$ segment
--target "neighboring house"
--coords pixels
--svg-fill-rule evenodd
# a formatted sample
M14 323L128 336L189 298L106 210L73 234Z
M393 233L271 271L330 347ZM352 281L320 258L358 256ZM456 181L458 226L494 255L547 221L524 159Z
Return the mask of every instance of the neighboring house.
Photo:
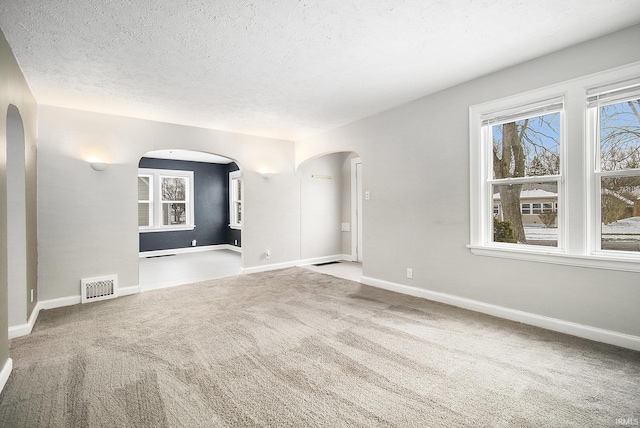
M523 224L528 225L536 224L543 225L544 223L540 216L544 212L557 212L558 206L557 201L558 197L557 193L548 191L541 189L532 189L530 190L522 190L520 196L520 206L523 220ZM496 218L502 221L504 220L501 201L500 193L493 194L493 213Z
M520 208L524 225L543 225L544 223L540 215L544 212L557 212L558 208L557 201L558 197L557 193L541 189L525 189L521 191L520 202ZM602 220L606 223L626 218L640 216L640 197L634 201L608 189L603 189L603 215L610 218ZM496 219L504 221L500 193L493 194L493 214ZM551 226L556 226L556 219Z

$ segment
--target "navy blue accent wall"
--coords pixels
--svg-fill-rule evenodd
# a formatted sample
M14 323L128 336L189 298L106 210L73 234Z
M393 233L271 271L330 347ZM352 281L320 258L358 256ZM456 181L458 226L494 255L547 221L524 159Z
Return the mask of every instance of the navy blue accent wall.
M148 251L191 247L192 239L197 239L197 246L204 246L222 244L232 244L229 225L229 207L228 174L232 167L237 169L237 164L216 164L196 162L147 158L142 158L139 163L140 168L194 171L194 217L196 228L188 231L147 232L139 234L141 252Z

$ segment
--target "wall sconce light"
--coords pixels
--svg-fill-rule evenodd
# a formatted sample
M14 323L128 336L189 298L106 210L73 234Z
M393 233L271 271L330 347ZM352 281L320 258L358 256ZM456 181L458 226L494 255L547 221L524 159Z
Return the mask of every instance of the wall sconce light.
M96 171L103 171L107 169L108 165L107 163L99 162L90 162L90 167Z
M262 172L261 173L261 174L264 180L265 179L270 179L272 175L272 174L273 173L264 171Z

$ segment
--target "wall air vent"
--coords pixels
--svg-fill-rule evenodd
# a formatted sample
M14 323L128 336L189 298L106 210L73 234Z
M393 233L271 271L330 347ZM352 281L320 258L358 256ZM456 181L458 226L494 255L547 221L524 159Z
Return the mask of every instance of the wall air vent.
M86 278L81 280L81 302L84 303L114 298L118 296L118 282L117 275L111 275L102 277Z

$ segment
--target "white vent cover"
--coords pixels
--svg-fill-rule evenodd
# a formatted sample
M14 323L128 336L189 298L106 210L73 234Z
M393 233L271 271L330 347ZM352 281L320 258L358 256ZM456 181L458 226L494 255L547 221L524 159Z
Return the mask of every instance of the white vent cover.
M118 282L117 275L111 275L102 277L86 278L81 280L81 290L82 298L81 302L84 303L108 299L117 297L118 293Z

